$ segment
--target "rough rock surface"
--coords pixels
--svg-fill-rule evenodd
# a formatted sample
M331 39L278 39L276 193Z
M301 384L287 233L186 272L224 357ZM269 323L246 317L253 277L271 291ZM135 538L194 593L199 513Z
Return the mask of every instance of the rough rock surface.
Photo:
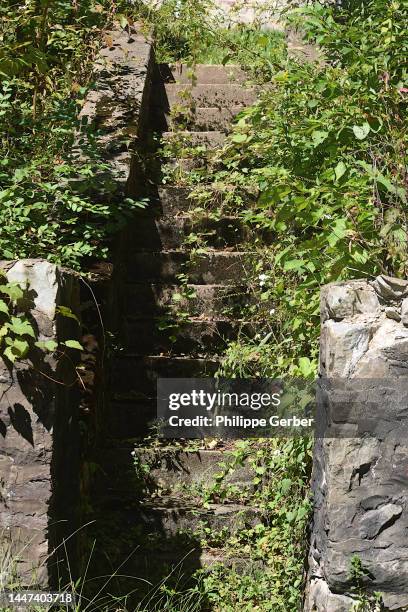
M151 43L142 35L132 28L130 33L126 30L116 29L105 34L105 44L101 50L94 65L94 87L88 94L80 115L82 126L78 136L78 152L82 158L98 158L110 168L101 173L97 194L133 195L138 192L137 186L138 174L136 149L138 139L144 128L143 121L144 114L143 109L148 100L153 59Z
M320 363L321 380L334 382L324 396L321 415L325 435L316 441L313 473L314 517L309 558L309 576L304 610L310 612L345 612L350 610L356 597L356 587L363 588L369 598L375 592L381 593L385 610L404 610L408 604L408 446L407 438L408 378L407 281L381 276L372 282L354 281L329 285L323 288L321 304L322 324ZM358 558L364 571L357 586L351 576L351 560ZM364 419L360 419L355 408L362 411ZM329 427L334 427L335 434L328 434Z
M73 533L76 523L78 500L77 487L79 453L78 448L79 436L75 405L75 355L59 360L57 355L45 354L38 350L26 359L12 367L0 358L0 551L2 584L7 586L8 575L15 571L23 584L37 584L45 587L54 581L58 556L51 554L62 538ZM0 268L6 273L7 279L24 285L28 282L31 313L40 340L61 339L75 339L78 335L78 325L74 320L58 316L57 306L69 306L73 312L78 312L78 283L75 276L46 261L40 260L21 260L16 262L0 262ZM74 565L75 550L68 545Z

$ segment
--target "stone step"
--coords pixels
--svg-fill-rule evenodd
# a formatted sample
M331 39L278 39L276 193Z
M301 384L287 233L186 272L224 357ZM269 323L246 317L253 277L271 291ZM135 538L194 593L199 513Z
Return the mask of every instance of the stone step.
M164 81L168 83L172 82L185 83L189 83L193 82L199 84L214 84L241 83L245 82L246 76L243 70L238 66L232 64L223 66L219 65L199 64L192 68L184 64L179 64L172 66L162 63L159 67L160 73Z
M232 124L239 113L243 110L244 106L233 106L235 107L212 108L203 108L199 107L194 110L191 123L195 130L203 130L207 131L212 130L218 130L224 132L228 132L230 129Z
M231 462L233 458L230 452L223 450L184 450L176 446L172 446L156 448L137 448L132 444L125 446L123 444L104 449L103 464L109 472L115 491L121 490L121 486L126 489L127 484L123 482L123 473L128 470L139 479L146 491L153 492L157 490L166 491L170 494L183 486L188 487L212 486L216 481L216 477L223 469L220 464ZM251 486L255 474L248 463L244 463L225 476L224 483ZM138 471L135 466L139 466Z
M186 129L197 132L219 131L225 133L229 132L232 124L238 115L245 107L243 105L239 106L218 108L220 107L208 108L197 107L190 112L187 117L181 110L179 114L163 113L160 117L160 110L155 111L160 122L164 127L163 131L171 131L175 132L183 126Z
M215 317L219 316L240 317L242 309L248 304L249 297L245 286L203 285L185 285L184 292L176 285L148 284L144 285L136 284L130 284L127 289L126 298L126 313L136 316L149 314L155 316L173 311L178 312L186 312L193 317Z
M149 203L146 208L137 211L135 223L136 224L145 217L155 217L159 218L163 217L172 220L177 216L182 216L194 207L194 203L190 197L191 188L172 185L158 186L156 191L149 196Z
M187 274L191 284L223 284L228 285L245 284L245 269L249 267L249 260L251 253L245 252L208 251L204 254L196 257L191 263L190 256L187 252L177 251L167 251L169 252L153 253L135 252L131 258L132 264L128 272L128 281L137 283L156 282L169 283L176 282L180 274Z
M197 378L213 376L219 367L219 362L215 357L209 358L172 357L158 355L146 356L120 355L113 361L111 386L112 392L111 400L131 404L132 400L144 398L155 398L156 392L157 378Z
M154 534L160 534L162 539L162 550L166 550L166 539L171 539L184 534L192 536L201 530L207 528L214 532L226 529L230 535L238 533L244 529L254 527L262 522L262 515L256 508L248 507L238 504L211 504L206 508L198 507L193 503L184 502L178 497L165 496L160 498L145 500L139 503L135 501L131 508L132 502L124 499L121 492L116 498L115 492L108 487L106 493L106 501L104 505L106 512L110 512L111 507L113 511L119 502L122 502L122 509L117 514L125 533L132 533L136 527L141 537L140 541L141 547L151 548L145 539ZM174 541L170 541L170 551L174 546ZM127 505L128 509L123 508Z
M137 553L131 557L131 564L133 575L140 577L145 577L151 582L158 573L160 577L169 576L172 572L178 574L182 571L184 580L194 572L199 569L209 570L215 565L221 564L224 567L232 569L238 574L247 575L257 570L261 572L264 568L264 564L260 561L255 561L245 556L231 556L228 552L221 549L212 549L202 550L200 546L186 539L184 543L176 549L165 552L158 550L153 551L153 554L145 553Z
M170 216L160 219L145 216L137 218L131 229L132 240L133 244L137 244L140 251L157 252L162 250L166 251L179 249L181 246L186 249L196 247L202 240L210 248L222 249L226 247L233 247L249 239L251 230L237 217L225 217L216 220L206 217L193 219L192 215L177 216L179 217Z
M165 111L176 105L183 107L194 106L203 107L221 107L248 106L254 103L257 98L256 90L243 87L242 84L199 84L192 87L187 84L170 83L165 85L165 89L167 98L167 109L165 106Z
M147 436L154 426L156 421L156 400L146 395L144 399L139 398L132 401L113 401L109 402L109 409L105 418L107 437L111 440L118 440L141 439ZM129 448L129 453L128 469L133 469L133 464L131 460ZM121 467L123 471L125 462L118 457L118 461ZM116 457L114 453L112 459L114 460L110 467L116 465ZM154 388L152 388L150 395L154 395ZM102 456L105 457L105 451Z
M231 340L235 340L241 332L247 336L253 336L251 325L242 321L214 320L191 320L179 324L168 319L142 318L128 317L124 324L123 332L126 344L126 350L138 354L172 354L196 356L214 355L221 354ZM161 325L165 325L165 329L159 329Z
M162 139L163 143L168 145L172 144L178 147L187 148L204 147L209 150L214 150L222 146L226 138L225 134L219 131L187 131L174 131L164 132L162 135Z

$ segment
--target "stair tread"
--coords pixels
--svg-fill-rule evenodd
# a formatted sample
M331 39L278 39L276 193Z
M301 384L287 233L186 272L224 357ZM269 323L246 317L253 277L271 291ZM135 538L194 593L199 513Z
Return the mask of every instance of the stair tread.
M233 514L242 511L251 511L256 513L260 513L259 508L242 504L232 503L209 503L206 507L202 506L198 506L196 502L174 496L169 495L155 498L146 497L140 501L140 508L166 512L175 510L196 512L205 515L222 515Z
M193 72L191 66L184 64L179 64L172 66L161 64L159 69L165 81L169 82L171 81L189 83L191 79L192 72L194 73L194 78L197 82L202 84L219 83L226 84L232 82L242 82L246 80L246 75L239 65L231 64L222 65L206 64L196 64Z

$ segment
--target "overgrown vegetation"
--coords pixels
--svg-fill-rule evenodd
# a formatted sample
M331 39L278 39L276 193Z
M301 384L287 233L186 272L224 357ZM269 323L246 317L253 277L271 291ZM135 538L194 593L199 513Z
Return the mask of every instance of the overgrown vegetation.
M132 201L116 201L107 183L102 190L101 174L109 170L96 146L88 158L80 154L81 131L85 135L95 128L81 125L78 115L91 82L91 63L101 43L104 31L116 20L124 20L119 2L112 0L73 2L65 0L30 0L22 5L6 0L0 6L0 128L2 135L0 146L0 259L43 257L81 271L89 257L104 258L107 254L107 243L114 232L123 225L132 207ZM104 196L98 199L88 196L97 185ZM95 134L87 141L95 142Z

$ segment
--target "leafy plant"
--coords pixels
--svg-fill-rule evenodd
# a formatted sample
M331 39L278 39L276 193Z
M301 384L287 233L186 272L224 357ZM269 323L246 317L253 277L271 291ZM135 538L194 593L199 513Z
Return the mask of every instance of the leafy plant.
M81 159L74 144L76 139L94 142L96 135L90 126L81 125L78 115L90 85L91 65L107 27L116 19L122 22L121 4L108 0L98 3L88 0L79 4L60 0L30 0L16 12L14 2L6 0L0 8L0 35L2 42L0 57L0 128L4 136L0 144L0 257L4 259L43 257L79 270L90 257L105 258L113 234L125 224L135 207L143 204L115 198L114 186L108 175L109 170L96 147L89 162ZM92 197L96 184L102 197Z
M83 350L82 346L77 340L69 339L58 341L53 339L43 340L38 340L37 328L31 314L31 302L29 296L29 288L15 282L8 282L6 278L0 276L0 357L4 358L11 364L26 359L35 348L45 352L58 353L60 359L65 355L67 349ZM77 319L68 307L60 307L60 315Z

